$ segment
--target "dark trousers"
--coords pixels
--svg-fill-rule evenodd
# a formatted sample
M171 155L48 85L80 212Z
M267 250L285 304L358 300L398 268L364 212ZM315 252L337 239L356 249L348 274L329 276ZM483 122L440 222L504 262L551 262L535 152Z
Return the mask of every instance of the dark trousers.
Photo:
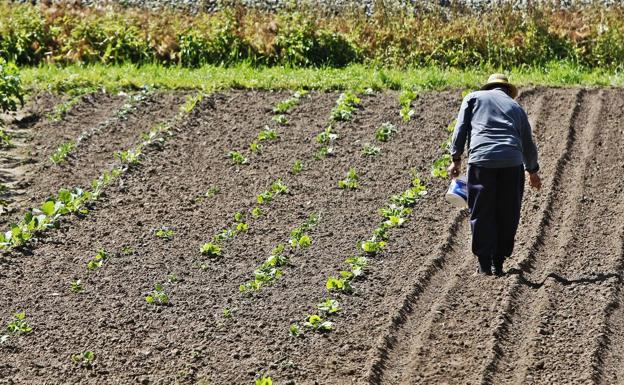
M467 182L468 188L468 203L470 210L470 220L472 232L472 251L477 257L502 261L512 253L514 246L515 235L518 227L525 180L523 165L505 168L487 168L473 165L469 165Z

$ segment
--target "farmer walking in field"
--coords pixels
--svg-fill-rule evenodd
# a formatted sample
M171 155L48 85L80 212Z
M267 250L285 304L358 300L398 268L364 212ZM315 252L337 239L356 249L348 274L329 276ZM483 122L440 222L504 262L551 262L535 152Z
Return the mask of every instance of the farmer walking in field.
M530 186L537 189L541 188L541 180L538 174L539 167L537 149L532 137L532 132L526 112L514 99L518 96L518 89L503 74L492 74L480 91L472 92L464 98L459 112L450 147L452 162L448 169L451 178L459 177L461 169L461 156L466 146L468 150L468 163L467 174L468 202L472 235L472 251L478 260L478 273L500 276L504 274L503 266L504 260L512 254L516 231L519 223L526 171Z

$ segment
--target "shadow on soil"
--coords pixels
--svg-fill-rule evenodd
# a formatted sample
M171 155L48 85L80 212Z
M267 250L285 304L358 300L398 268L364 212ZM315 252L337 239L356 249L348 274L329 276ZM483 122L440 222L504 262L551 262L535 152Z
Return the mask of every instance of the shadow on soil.
M570 285L586 283L591 284L603 282L612 278L616 278L620 283L622 280L622 275L615 273L598 273L597 275L589 277L584 277L571 280L561 276L556 273L550 273L540 282L533 282L524 277L524 273L521 269L512 268L506 273L509 275L517 275L521 284L525 285L533 289L540 289L550 277L565 287Z

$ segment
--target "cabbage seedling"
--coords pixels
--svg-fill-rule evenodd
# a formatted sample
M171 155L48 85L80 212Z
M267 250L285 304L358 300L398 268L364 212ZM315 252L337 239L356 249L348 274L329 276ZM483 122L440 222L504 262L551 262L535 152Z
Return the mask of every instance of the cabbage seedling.
M255 380L255 385L273 385L272 379L271 377L267 377L263 376L260 378Z
M299 160L295 160L295 161L292 167L292 172L293 174L297 174L301 172L303 169L303 163Z
M130 166L134 165L138 165L140 163L142 154L142 150L141 146L135 147L137 148L124 151L118 151L114 153L114 158L118 159L122 163Z
M399 102L401 107L400 114L404 121L407 122L412 118L415 112L411 107L412 101L417 97L417 93L412 90L408 89L403 91L402 91L399 97Z
M108 254L104 249L100 249L97 253L94 258L87 263L87 269L91 271L95 270L101 267L103 264L105 262L110 258Z
M61 145L55 152L55 153L50 156L50 160L55 164L58 164L66 160L67 156L72 152L75 147L75 143L74 141L70 141Z
M368 260L367 258L362 256L358 257L353 257L347 258L346 263L350 265L351 271L353 275L353 277L358 277L363 275L365 270L368 265Z
M360 243L360 248L366 253L370 255L374 255L378 253L386 244L384 241L376 241L371 239Z
M174 231L165 227L161 227L155 231L155 236L162 239L169 241L173 238L174 232Z
M298 337L302 335L302 332L298 324L294 323L296 324L291 324L289 328L289 335L293 337Z
M338 138L338 135L332 131L332 126L330 125L322 132L316 136L316 141L321 144L325 144L330 143Z
M79 279L72 281L70 284L70 290L75 293L80 293L84 291L84 287L80 279Z
M253 218L257 218L261 216L262 214L262 209L259 207L255 207L251 210L251 214Z
M10 334L15 335L27 334L31 333L33 329L26 320L26 316L25 312L20 312L13 315L13 319L9 322L7 326L7 330Z
M154 289L150 294L145 297L145 301L149 304L160 305L165 305L169 304L170 299L167 293L166 293L162 284L156 283Z
M328 314L333 314L338 312L342 309L341 308L338 301L333 299L324 299L326 300L318 304L317 305L317 309L323 311L324 311Z
M230 158L234 164L241 165L249 164L248 163L248 159L241 154L240 152L236 151L230 151L228 154L228 158Z
M378 155L381 151L381 148L367 143L363 146L362 151L362 155L365 156L374 156Z
M221 247L215 244L209 242L204 244L200 247L200 251L202 255L206 255L212 257L219 257L223 254L222 253Z
M345 277L339 278L332 276L330 276L326 283L326 288L330 291L340 291L348 294L354 291L350 283L349 278Z
M340 95L336 103L337 105L332 109L331 114L331 120L336 121L349 121L353 118L353 114L356 109L361 104L361 99L355 95L349 92L346 92Z
M12 142L12 136L7 133L4 130L0 129L0 142L1 146L7 148L11 148L15 147L13 143Z
M448 154L444 154L438 159L434 161L431 172L431 176L438 178L447 178L448 174L447 169L451 162L451 156Z
M265 125L265 129L259 132L258 137L258 141L273 140L279 139L278 138L278 134L276 130L272 129Z
M256 152L261 152L263 147L262 146L261 144L256 141L253 141L250 145L250 151L255 153Z
M376 132L375 136L377 140L384 142L388 141L392 135L398 131L396 127L396 126L389 122L384 122L381 126Z
M92 362L94 361L95 357L94 353L91 351L87 351L77 354L73 354L71 357L71 361L76 364L79 364L83 366L87 367L91 366Z
M288 125L289 122L286 116L282 114L272 117L274 118L271 119L280 125Z
M355 169L351 167L347 175L346 179L338 181L338 187L341 189L356 189L359 187L358 182L357 182L359 178Z
M320 332L327 332L333 330L333 323L329 321L325 321L318 315L309 315L304 323L304 327Z

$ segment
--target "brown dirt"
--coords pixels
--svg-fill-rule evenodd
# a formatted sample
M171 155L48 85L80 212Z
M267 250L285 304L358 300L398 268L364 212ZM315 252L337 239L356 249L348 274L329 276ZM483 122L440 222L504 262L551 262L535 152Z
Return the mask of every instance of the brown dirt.
M225 156L230 149L249 154L248 145L266 124L273 126L271 107L289 93L237 91L212 96L174 130L175 134L162 151L150 153L141 165L111 188L88 216L65 221L28 255L8 254L0 258L0 324L7 325L12 313L24 309L35 331L0 345L0 384L250 384L261 373L270 375L276 384L485 384L620 383L624 376L620 363L624 353L621 277L624 266L624 192L618 182L624 163L618 152L624 145L624 134L618 122L622 119L624 91L617 89L525 89L519 100L530 114L540 151L544 188L540 193L527 190L517 248L504 279L474 277L474 262L469 253L469 229L465 214L453 210L441 199L448 182L429 178L430 165L440 154L446 126L459 108L459 92L422 94L415 103L416 117L406 125L399 118L396 92L365 97L353 122L339 124L335 156L312 161L317 145L314 138L325 126L337 93L313 93L290 113L290 125L278 128L280 140L269 144L245 166L234 166ZM368 238L380 219L377 211L390 196L408 187L412 167L427 177L429 194L417 204L409 224L392 233L388 248L372 260L368 276L355 284L355 294L337 296L344 310L332 318L337 329L327 334L308 333L302 338L290 338L287 327L315 310L315 304L327 296L325 280L343 268L343 260L356 252L356 242ZM112 151L136 141L136 135L173 114L181 99L177 94L163 96L140 109L122 128L99 136L77 154L74 162L31 184L33 201L60 186L85 183L109 166ZM282 278L249 297L239 294L238 288L278 243L288 242L289 232L313 212L323 213L320 224L310 232L314 245L294 255ZM231 222L234 212L252 209L256 196L280 176L291 190L273 201L258 220L249 220L250 229L224 245L224 257L217 260L201 258L198 247ZM375 142L374 131L384 120L396 123L401 131L382 146L382 156L365 158L360 155L362 144ZM172 306L154 307L143 300L156 282L165 282L173 272L180 280L165 284ZM85 265L101 247L116 255L100 269L88 276ZM346 192L336 187L351 166L357 168L361 189ZM95 364L89 369L72 363L69 356L88 349L96 354ZM171 242L156 238L152 232L163 225L176 231ZM86 291L78 295L69 291L70 280L84 279ZM289 173L295 159L305 160L302 174ZM221 192L212 198L196 199L216 185ZM134 250L133 255L120 255L125 246ZM223 317L223 308L232 309L232 317Z

